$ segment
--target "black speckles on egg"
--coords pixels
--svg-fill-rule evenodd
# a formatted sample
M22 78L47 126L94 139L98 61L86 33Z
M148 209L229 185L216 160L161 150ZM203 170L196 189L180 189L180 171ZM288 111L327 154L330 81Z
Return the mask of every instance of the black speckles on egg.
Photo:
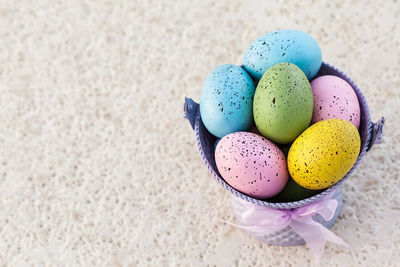
M270 194L271 188L282 183L283 188L285 180L284 170L281 169L281 165L285 166L286 162L283 156L282 152L271 142L256 134L245 132L235 132L221 139L215 153L215 158L218 170L228 184L240 191L250 195L255 191L257 196L264 194ZM225 156L228 160L221 159Z
M314 97L314 109L312 123L315 123L324 119L337 118L346 120L350 122L358 128L360 123L360 108L357 96L351 86L344 80L335 76L325 75L327 76L322 76L316 79L311 83Z
M231 132L246 130L250 127L253 122L253 108L252 101L248 101L254 96L255 87L251 77L246 72L244 69L238 66L226 64L216 68L208 77L203 87L200 103L200 112L203 123L210 133L218 137L222 137ZM220 114L215 114L217 110Z
M290 173L297 183L304 187L311 189L323 189L339 181L351 168L354 164L358 156L360 147L360 138L356 128L347 121L335 119L331 119L316 123L303 132L301 136L292 144L288 159L288 167Z
M290 63L302 62L302 71L307 74L307 78L311 79L318 71L321 65L321 52L319 47L315 40L304 32L293 30L286 30L275 33L270 33L262 36L253 42L246 51L243 64L246 69L251 75L259 80L264 72L276 64L284 62L292 62ZM305 54L304 49L308 49ZM276 55L280 55L280 57L276 57Z
M303 131L307 128L311 120L313 107L313 98L310 85L306 77L297 66L289 63L281 63L269 69L262 77L257 86L253 108L254 117L258 128L262 134L271 140L277 143L288 143L292 141Z

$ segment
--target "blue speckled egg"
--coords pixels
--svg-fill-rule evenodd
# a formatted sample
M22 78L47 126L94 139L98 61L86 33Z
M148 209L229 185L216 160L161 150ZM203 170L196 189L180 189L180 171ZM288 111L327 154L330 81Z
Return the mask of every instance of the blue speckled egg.
M208 76L203 87L200 102L200 113L202 121L209 132L215 136L221 138L230 133L240 131L244 131L250 128L253 122L253 99L255 91L255 86L249 74L242 68L238 66L230 64L226 64L218 67Z
M316 41L308 34L297 30L282 30L266 34L260 37L249 46L244 57L244 66L247 72L256 79L259 80L264 73L271 67L279 63L287 62L297 65L306 75L308 79L312 79L316 74L320 68L322 61L322 57L320 48Z

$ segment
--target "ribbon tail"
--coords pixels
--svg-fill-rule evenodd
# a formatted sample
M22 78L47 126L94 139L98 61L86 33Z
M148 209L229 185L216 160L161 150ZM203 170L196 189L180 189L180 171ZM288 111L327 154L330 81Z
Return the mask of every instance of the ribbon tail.
M348 247L349 245L339 237L319 223L312 220L312 218L306 218L302 217L304 218L299 218L293 219L289 225L293 230L303 238L317 260L319 260L322 255L327 241L340 245Z
M287 226L284 223L284 225L277 228L273 226L261 225L242 225L233 223L228 221L223 220L219 220L222 222L235 227L238 228L242 229L249 232L253 233L254 236L260 240L262 240L264 235L274 233Z
M248 231L249 231L256 232L254 231L258 230L258 227L256 226L245 226L233 223L228 221L220 220L222 222L235 227L238 228Z

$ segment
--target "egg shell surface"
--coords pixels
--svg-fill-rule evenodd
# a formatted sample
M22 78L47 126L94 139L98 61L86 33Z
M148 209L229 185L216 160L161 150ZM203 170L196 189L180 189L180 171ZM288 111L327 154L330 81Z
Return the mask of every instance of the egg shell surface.
M287 161L289 172L294 181L302 187L314 190L325 189L342 179L355 163L358 157L360 150L360 136L355 126L346 120L338 119L329 119L318 122L306 129L294 142L290 148Z
M286 163L286 159L282 152L274 143L259 135L247 132L237 132L224 136L217 145L215 155L215 159L218 170L225 181L231 186L237 190L252 197L263 199L271 197L279 193L284 187L288 178L288 172Z
M200 113L202 121L209 132L215 136L221 138L226 135L233 132L247 130L253 123L253 100L255 89L254 84L249 74L242 68L238 66L230 64L226 64L218 67L210 74L206 80L202 90L200 104Z
M332 118L344 119L350 122L358 129L360 125L360 107L357 96L351 86L344 80L339 77L330 75L326 75L314 79L311 83L314 101L313 115L311 124L313 124L319 121Z
M315 40L311 36L304 32L296 30L281 30L266 34L253 41L245 53L243 63L247 72L256 79L260 79L265 72L274 65L284 62L292 63L298 66L306 75L308 79L312 79L321 67L322 61L321 49Z
M254 120L257 127L263 136L276 143L285 144L292 142L308 127L311 121L313 109L313 97L310 83L305 75L296 65L289 63L280 63L270 68L262 77L257 86L254 98L253 109Z

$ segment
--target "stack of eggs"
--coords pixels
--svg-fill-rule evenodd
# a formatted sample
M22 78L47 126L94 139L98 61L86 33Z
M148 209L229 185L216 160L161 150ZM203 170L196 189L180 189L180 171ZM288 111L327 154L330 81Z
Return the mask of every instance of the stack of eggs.
M358 130L360 122L360 106L355 92L347 82L337 76L322 76L315 78L320 68L322 61L321 51L315 40L306 33L294 30L284 30L267 34L254 41L246 51L243 66L226 64L216 68L208 77L202 90L200 105L200 116L207 130L217 138L215 150L215 161L220 174L228 184L237 190L254 198L267 199L272 202L287 202L301 200L315 195L339 181L355 165L360 149L360 138Z

